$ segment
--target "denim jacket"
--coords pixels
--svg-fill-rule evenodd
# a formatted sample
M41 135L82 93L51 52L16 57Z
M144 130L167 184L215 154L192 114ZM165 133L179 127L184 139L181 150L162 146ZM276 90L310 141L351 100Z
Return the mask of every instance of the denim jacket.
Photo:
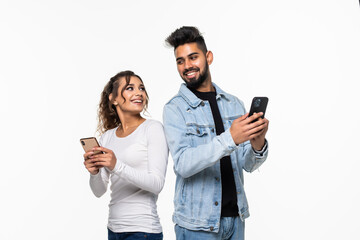
M163 117L165 133L170 151L174 162L174 169L176 176L174 203L175 210L173 216L174 223L191 230L198 230L218 232L219 228L221 213L222 188L221 183L220 158L230 155L236 187L239 215L242 221L249 216L248 205L243 186L243 169L248 172L254 171L265 161L268 152L267 148L261 154L254 152L249 141L238 145L235 144L230 133L230 127L233 121L246 113L243 104L238 98L226 93L213 83L217 93L217 102L224 126L225 131L221 135L216 135L215 126L209 102L197 98L183 83L178 93L164 107Z

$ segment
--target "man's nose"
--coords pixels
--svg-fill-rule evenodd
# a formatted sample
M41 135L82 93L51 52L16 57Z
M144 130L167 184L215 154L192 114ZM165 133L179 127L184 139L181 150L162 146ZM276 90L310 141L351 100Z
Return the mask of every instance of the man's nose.
M184 65L185 69L188 69L192 67L192 65L190 61L189 60L185 60Z

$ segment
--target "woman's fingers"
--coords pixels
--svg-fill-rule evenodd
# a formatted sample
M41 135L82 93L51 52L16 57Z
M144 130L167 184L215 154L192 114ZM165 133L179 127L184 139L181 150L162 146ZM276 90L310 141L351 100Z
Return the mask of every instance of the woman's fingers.
M109 154L99 154L91 156L89 160L92 160L92 162L103 161L107 161L111 160L112 156Z
M90 156L94 154L94 151L93 153L90 149L90 151L88 151L83 155L84 159L84 160L89 159Z
M95 147L91 150L94 151L100 151L106 153L112 153L112 150L102 147Z
M97 174L99 170L99 166L98 166L94 163L92 163L87 160L83 162L85 163L84 164L87 170L92 174Z
M107 154L98 154L93 156L89 159L84 162L86 162L90 165L88 166L95 166L99 168L102 167L109 167L111 164L111 155Z
M89 160L87 160L99 167L107 167L111 170L113 170L116 164L116 157L112 150L102 147L96 147L91 150L96 151L101 151L104 153L102 154L97 154L89 156Z

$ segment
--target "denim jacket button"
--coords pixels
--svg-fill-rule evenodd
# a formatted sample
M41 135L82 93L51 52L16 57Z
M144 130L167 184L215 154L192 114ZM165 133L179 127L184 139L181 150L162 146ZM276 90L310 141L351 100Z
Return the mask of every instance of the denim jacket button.
M219 177L215 177L215 180L218 181L219 181Z
M213 231L214 229L214 227L212 225L210 228L210 231Z
M218 202L216 200L215 205L216 206L218 206Z
M200 134L200 130L198 129L196 130L197 134Z
M206 105L205 104L203 101L199 104L202 106Z
M214 133L214 128L212 128L211 131L212 132Z

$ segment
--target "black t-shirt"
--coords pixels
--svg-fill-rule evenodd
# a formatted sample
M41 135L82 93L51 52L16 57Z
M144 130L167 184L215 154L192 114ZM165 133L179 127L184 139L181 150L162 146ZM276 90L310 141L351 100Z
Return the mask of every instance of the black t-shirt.
M238 216L238 211L237 200L236 189L233 172L233 168L232 168L230 156L224 156L220 161L221 172L222 194L222 206L221 217L231 217ZM214 121L216 130L216 134L219 135L224 132L224 126L222 120L217 103L216 98L216 92L199 92L193 89L190 89L197 97L203 100L207 100L209 103L211 108L212 114Z

